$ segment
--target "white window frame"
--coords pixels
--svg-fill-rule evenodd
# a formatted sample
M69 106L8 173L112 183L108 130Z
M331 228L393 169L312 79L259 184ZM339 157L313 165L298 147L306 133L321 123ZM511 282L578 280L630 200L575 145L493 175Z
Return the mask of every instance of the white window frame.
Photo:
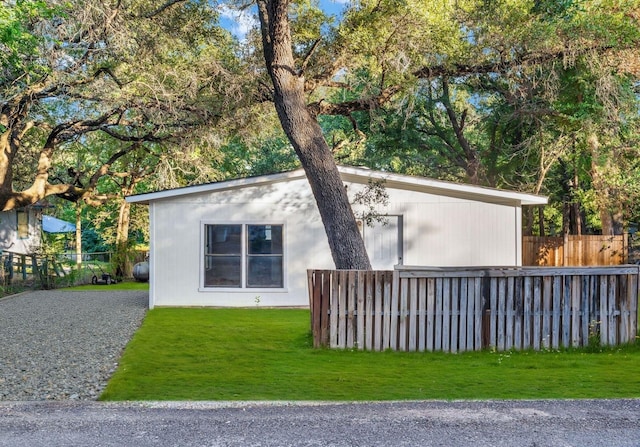
M287 233L285 223L280 221L214 221L207 220L201 221L200 236L200 248L199 291L208 292L238 293L239 292L248 293L263 292L261 293L276 292L286 292L288 289L287 280L288 276L287 271L287 244L286 239ZM211 225L241 225L241 274L240 287L217 287L205 286L205 263L206 249L205 245L206 239L206 226ZM248 226L261 225L282 226L282 243L283 247L282 260L282 287L247 287L248 249Z

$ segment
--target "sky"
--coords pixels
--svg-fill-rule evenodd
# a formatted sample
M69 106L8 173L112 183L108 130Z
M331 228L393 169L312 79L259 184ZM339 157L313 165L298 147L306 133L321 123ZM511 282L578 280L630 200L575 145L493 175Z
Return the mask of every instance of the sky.
M246 34L256 23L256 18L251 14L245 11L240 11L234 10L225 5L220 5L221 22L222 26L230 31L236 37L241 40L243 40ZM338 15L346 6L351 0L319 0L320 5L323 10L329 14Z

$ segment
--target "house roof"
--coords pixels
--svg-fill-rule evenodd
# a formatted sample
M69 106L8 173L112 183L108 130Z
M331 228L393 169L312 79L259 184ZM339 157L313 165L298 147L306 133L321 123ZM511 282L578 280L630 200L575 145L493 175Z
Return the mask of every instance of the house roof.
M43 231L50 233L62 233L75 232L76 228L75 224L67 222L63 220L53 217L54 216L42 215L42 227Z
M387 187L489 202L496 203L527 205L542 205L548 202L548 197L531 194L472 185L449 182L422 177L411 176L373 170L357 167L337 166L343 180L358 183L367 183L370 179L383 181ZM148 204L152 201L179 197L194 194L228 190L294 180L306 177L304 170L300 169L281 173L250 177L159 191L129 196L125 198L129 203Z

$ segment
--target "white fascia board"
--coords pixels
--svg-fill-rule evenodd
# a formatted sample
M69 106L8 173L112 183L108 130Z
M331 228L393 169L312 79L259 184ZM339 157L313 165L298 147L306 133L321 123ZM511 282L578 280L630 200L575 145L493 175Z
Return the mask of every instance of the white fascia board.
M194 194L233 189L245 187L291 180L299 178L304 178L305 174L303 169L296 170L282 173L251 177L237 179L179 188L136 195L129 196L125 198L127 202L131 203L148 204L152 201Z
M543 205L548 203L548 198L543 196L472 185L449 182L421 177L417 177L351 167L340 166L339 169L344 179L353 180L360 178L370 178L384 181L388 186L436 194L440 193L465 197L472 199L500 202L517 202L521 205Z
M370 170L365 168L337 166L343 180L364 183L370 179L383 180L387 186L391 187L435 194L451 195L468 198L472 200L482 200L499 203L517 203L521 205L543 205L548 203L548 197L465 184L461 184L431 179ZM237 179L142 194L126 197L126 201L130 203L147 204L152 201L159 200L193 194L233 189L292 180L306 177L304 170L301 168L296 170L282 173Z

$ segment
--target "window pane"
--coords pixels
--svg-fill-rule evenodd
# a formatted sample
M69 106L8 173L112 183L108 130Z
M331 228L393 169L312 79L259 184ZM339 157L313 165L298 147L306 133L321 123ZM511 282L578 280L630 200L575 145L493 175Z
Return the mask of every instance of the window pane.
M241 225L206 225L205 254L212 254L227 255L231 254L241 256L241 235L242 229Z
M241 256L205 256L205 274L204 287L241 287Z
M271 287L278 288L283 287L283 275L282 256L248 256L247 277L247 287Z
M283 249L282 237L283 231L281 225L248 225L248 254L283 254Z
M17 230L18 238L24 239L29 237L29 231L28 212L21 210L16 210L17 220Z
M204 287L241 287L242 267L242 251L241 247L242 241L242 225L205 225L205 255L204 259L205 267Z

